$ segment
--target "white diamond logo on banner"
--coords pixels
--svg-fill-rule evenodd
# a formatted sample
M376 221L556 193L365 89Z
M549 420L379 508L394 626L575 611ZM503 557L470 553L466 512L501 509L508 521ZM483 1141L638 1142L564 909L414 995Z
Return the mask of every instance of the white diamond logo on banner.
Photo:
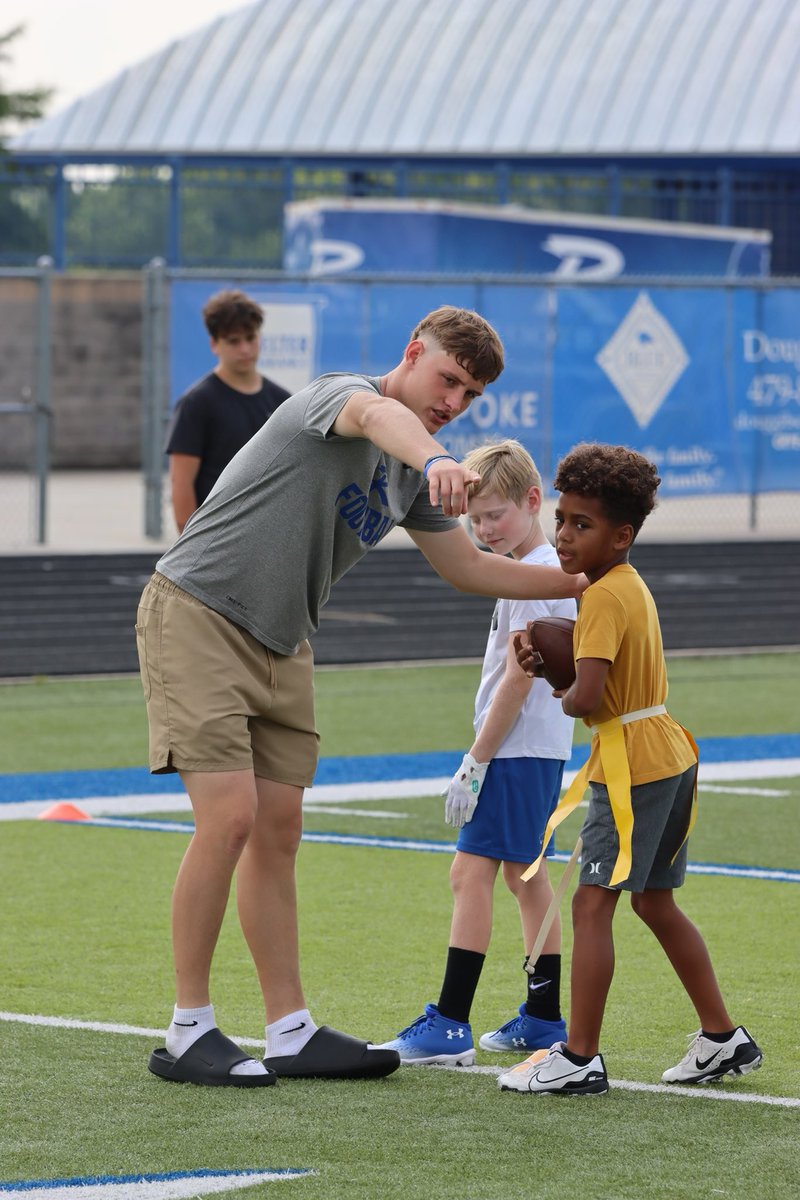
M682 343L670 325L654 306L646 293L641 293L615 333L595 358L597 362L614 385L631 411L640 428L645 429L690 361Z

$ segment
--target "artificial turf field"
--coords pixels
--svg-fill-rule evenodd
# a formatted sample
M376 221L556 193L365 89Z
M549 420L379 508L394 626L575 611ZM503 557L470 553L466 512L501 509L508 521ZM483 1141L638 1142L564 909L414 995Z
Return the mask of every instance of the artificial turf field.
M391 1197L508 1200L515 1197L672 1198L707 1196L794 1198L800 1195L800 1035L797 1018L800 897L797 771L788 758L786 775L742 765L740 776L701 787L701 815L690 845L690 861L783 871L783 879L692 874L681 901L706 936L730 1009L765 1049L764 1067L736 1082L700 1089L661 1088L661 1070L679 1060L697 1020L655 942L622 901L616 919L617 971L608 1006L602 1046L613 1087L607 1096L566 1099L499 1093L495 1073L516 1059L478 1051L478 1071L408 1068L375 1083L291 1081L257 1092L167 1085L146 1072L146 1057L168 1019L173 999L169 945L169 896L188 833L24 820L0 821L4 917L1 924L0 1195L34 1196L30 1181L106 1182L194 1172L290 1171L281 1181L254 1183L247 1194L267 1198L278 1186L311 1198ZM316 1019L378 1041L391 1037L438 995L449 928L448 854L313 841L302 846L298 867L303 968L309 1006ZM477 665L320 671L316 685L324 757L452 751L455 767L469 741ZM101 679L0 685L0 773L14 774L137 768L146 762L144 717L138 679ZM670 710L700 738L796 737L800 655L671 659ZM308 812L306 831L449 843L439 796L351 802ZM498 885L493 942L472 1014L476 1036L510 1018L525 994L514 902ZM229 1035L251 1042L264 1035L255 975L231 911L215 959L214 997L218 1018ZM559 836L559 849L569 850L580 826L577 813ZM212 1185L190 1177L181 1195L205 1195ZM156 1183L129 1184L132 1196L158 1195ZM185 823L187 817L164 797L164 815ZM564 954L569 956L569 920L565 921Z

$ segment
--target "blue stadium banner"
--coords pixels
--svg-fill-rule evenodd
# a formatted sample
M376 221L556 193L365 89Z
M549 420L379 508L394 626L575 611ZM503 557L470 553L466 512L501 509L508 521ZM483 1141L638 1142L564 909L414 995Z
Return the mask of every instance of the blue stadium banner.
M797 490L800 483L800 291L788 287L736 285L671 286L535 285L526 283L366 280L248 281L245 288L265 309L260 370L293 391L321 373L346 369L380 375L396 364L420 316L444 303L477 309L499 330L506 348L506 370L439 439L457 457L489 439L516 437L531 451L548 483L560 456L581 440L623 443L643 452L659 467L664 497ZM171 387L173 400L214 365L200 311L212 292L238 283L183 278L171 282Z
M569 289L559 294L554 363L554 426L553 455L556 460L580 440L626 444L646 454L658 467L664 495L693 495L718 492L733 493L748 490L732 432L726 385L725 361L731 352L726 343L726 302L723 290L653 289Z
M481 206L431 200L325 198L288 203L284 211L284 266L287 271L322 276L387 272L426 274L459 273L524 274L596 282L629 276L684 276L735 277L768 275L772 233L762 230L594 215L536 211L519 205Z
M736 351L733 362L731 431L744 461L749 490L753 492L800 489L800 291L784 287L755 292L735 292Z

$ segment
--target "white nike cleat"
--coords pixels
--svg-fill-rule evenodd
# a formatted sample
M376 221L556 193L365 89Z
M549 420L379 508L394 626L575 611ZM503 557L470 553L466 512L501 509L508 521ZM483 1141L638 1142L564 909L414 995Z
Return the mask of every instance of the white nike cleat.
M691 1036L692 1042L685 1056L676 1066L664 1071L661 1082L697 1084L718 1081L727 1076L739 1076L761 1067L763 1053L743 1026L738 1026L729 1040L721 1042L705 1036L701 1031Z
M608 1092L608 1080L604 1063L601 1054L594 1055L589 1064L579 1066L570 1061L563 1053L567 1045L563 1042L557 1042L548 1050L538 1050L525 1061L498 1076L498 1084L501 1089L529 1093L564 1095L578 1095L601 1094Z

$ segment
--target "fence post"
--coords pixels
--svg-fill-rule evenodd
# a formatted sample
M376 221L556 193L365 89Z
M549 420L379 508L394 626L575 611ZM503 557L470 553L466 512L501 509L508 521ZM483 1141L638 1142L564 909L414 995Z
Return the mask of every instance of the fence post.
M759 505L762 480L763 457L765 442L765 433L758 422L753 430L753 451L751 465L751 477L749 501L749 528L752 533L758 529L759 519ZM761 330L765 328L764 310L765 306L765 296L764 287L755 282L755 298L756 328Z
M144 283L142 402L142 460L145 490L144 532L147 537L161 538L163 531L163 425L165 410L166 315L165 294L165 261L156 257L145 269Z
M545 478L550 480L555 470L554 449L555 368L555 356L558 337L559 301L559 287L545 286L546 314L546 325L543 382L540 416L544 454L543 461L538 464Z
M47 495L50 460L50 447L52 404L51 388L52 380L51 358L52 354L51 319L51 285L54 260L46 255L37 260L38 276L37 317L37 344L35 378L35 413L34 466L36 477L37 499L37 544L44 545L47 539Z

